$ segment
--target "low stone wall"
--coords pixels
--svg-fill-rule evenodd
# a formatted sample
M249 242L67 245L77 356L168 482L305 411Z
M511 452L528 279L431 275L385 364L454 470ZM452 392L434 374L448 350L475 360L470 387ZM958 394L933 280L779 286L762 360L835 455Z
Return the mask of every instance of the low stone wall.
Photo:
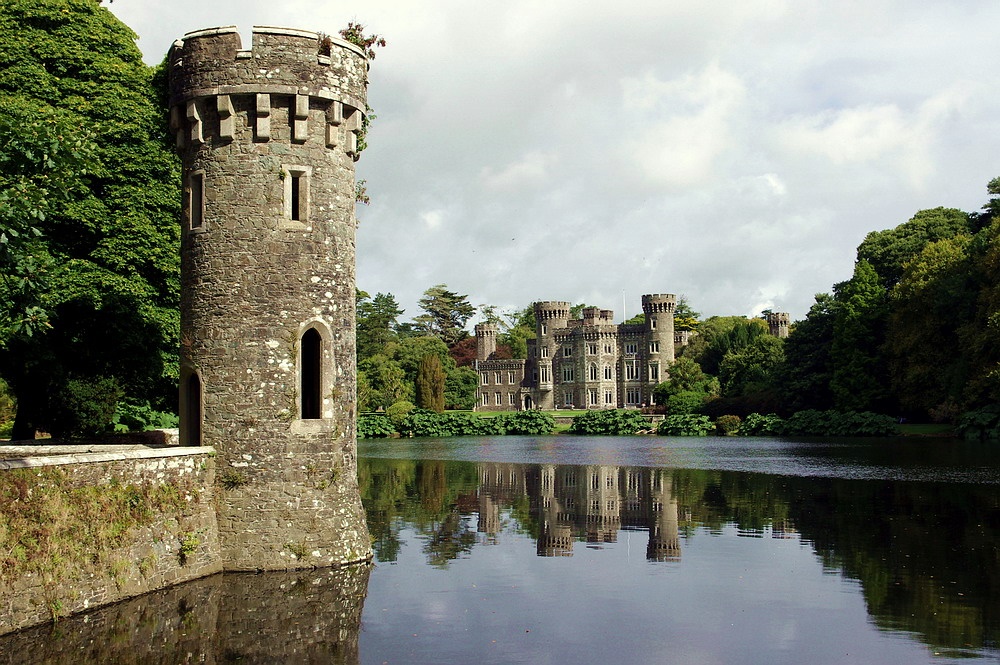
M95 453L64 446L49 451L45 446L31 446L31 456L11 456L21 452L0 447L0 634L6 633L215 573L222 569L214 496L215 454L211 448L105 446Z

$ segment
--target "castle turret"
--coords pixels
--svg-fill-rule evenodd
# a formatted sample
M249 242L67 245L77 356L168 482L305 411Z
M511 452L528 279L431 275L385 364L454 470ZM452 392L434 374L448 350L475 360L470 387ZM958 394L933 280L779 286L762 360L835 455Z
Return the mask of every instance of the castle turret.
M553 373L553 362L558 346L555 338L554 331L566 328L570 315L570 303L561 301L543 301L534 303L534 311L536 322L536 341L538 381L535 403L538 408L545 409L555 409L555 399L553 391L554 378Z
M475 326L475 332L477 347L477 361L483 361L488 360L496 351L498 328L495 324L489 323L480 323Z
M788 337L790 326L790 314L787 312L768 312L766 315L766 320L768 324L770 335L781 338Z
M255 26L251 50L244 50L235 27L195 31L174 44L169 56L171 119L183 165L184 209L182 236L181 355L181 435L183 444L215 446L220 486L219 522L224 568L231 570L280 569L340 564L371 558L371 548L356 480L355 251L355 160L366 96L368 62L361 48L301 30Z
M650 294L642 296L642 306L645 317L646 359L645 374L649 392L648 401L652 401L651 391L654 386L667 378L667 372L675 357L674 314L676 306L676 297L672 294Z

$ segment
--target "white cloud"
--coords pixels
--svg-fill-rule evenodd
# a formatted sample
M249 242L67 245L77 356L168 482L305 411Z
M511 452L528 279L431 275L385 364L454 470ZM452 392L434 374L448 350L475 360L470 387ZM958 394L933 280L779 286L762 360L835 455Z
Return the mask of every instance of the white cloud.
M849 276L857 245L868 231L896 226L921 208L943 205L975 210L986 201L985 183L999 174L1000 73L991 40L969 38L1000 22L1000 6L992 0L968 0L963 6L883 0L848 7L816 0L748 0L739 4L642 0L620 5L583 6L566 0L485 5L446 0L417 4L391 0L373 0L362 7L333 3L175 0L167 5L123 1L106 6L137 31L148 62L158 64L172 41L190 30L219 25L285 25L333 32L355 18L389 40L372 64L369 98L378 116L357 169L373 199L359 214L357 280L366 291L393 292L410 317L423 290L440 281L476 301L521 307L534 299L583 300L619 311L623 290L634 314L642 292L683 292L703 314L749 313L765 304L803 317L816 293Z

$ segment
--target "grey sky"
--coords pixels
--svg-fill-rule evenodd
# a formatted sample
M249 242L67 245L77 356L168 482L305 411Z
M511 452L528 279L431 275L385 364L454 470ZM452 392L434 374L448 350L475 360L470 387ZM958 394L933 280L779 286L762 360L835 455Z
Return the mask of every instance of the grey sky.
M976 210L986 202L986 182L1000 174L1000 56L990 32L1000 21L1000 4L994 0L951 2L764 0L689 2L633 0L627 3L584 3L561 0L485 2L372 0L366 3L242 0L116 1L108 7L137 32L147 62L159 62L173 40L194 29L236 24L248 42L251 25L279 25L334 33L353 19L389 40L372 64L369 102L377 115L358 169L373 202L358 209L358 287L371 293L392 292L411 319L424 289L442 282L471 300L515 309L542 298L603 306L633 316L642 293L683 293L702 315L755 314L768 307L803 318L815 294L850 276L856 247L868 231L897 226L921 209L939 206Z

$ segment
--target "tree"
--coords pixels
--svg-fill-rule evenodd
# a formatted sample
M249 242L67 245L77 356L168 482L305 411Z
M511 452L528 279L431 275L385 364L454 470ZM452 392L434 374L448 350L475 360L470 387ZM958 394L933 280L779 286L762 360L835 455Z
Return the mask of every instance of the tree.
M130 401L149 401L161 409L175 406L178 337L180 170L154 82L154 71L143 64L133 33L95 0L10 0L0 5L0 94L20 98L14 110L3 110L8 123L17 113L38 112L40 117L59 118L49 134L64 139L47 153L55 163L69 155L68 163L46 171L46 177L67 178L68 197L44 198L44 218L34 215L31 246L19 248L22 285L26 272L34 272L33 291L12 293L8 284L4 289L5 322L19 317L10 298L18 297L40 309L30 336L8 324L0 354L0 372L18 398L14 437L32 438L36 429L48 426L69 381L76 381L77 394L89 394L82 386L112 381ZM66 136L80 136L81 127L93 131L95 147L92 154ZM23 228L23 214L7 207L4 224L17 215ZM6 175L3 184L8 195L17 188ZM59 125L75 128L73 133L59 132ZM49 191L57 190L50 178Z
M885 412L891 408L887 379L887 371L881 349L885 338L887 303L886 290L872 265L863 259L856 262L854 275L851 279L833 286L837 304L831 349L832 367L831 385L836 407L844 410Z
M788 410L795 411L810 409L823 410L832 409L834 401L830 386L832 375L832 361L831 352L836 306L836 302L830 294L820 293L815 295L815 301L804 320L797 322L784 344L785 362L779 373L782 401Z
M416 403L418 407L440 413L444 412L445 376L439 356L432 354L427 354L421 358L416 379L415 389Z
M857 249L857 261L867 261L879 277L884 288L891 289L901 279L904 269L904 264L918 255L925 245L931 242L973 232L969 214L957 209L940 207L932 209L919 211L907 222L891 229L869 233Z
M364 291L356 290L356 300L357 314L356 319L357 341L357 356L359 360L383 352L387 344L396 340L398 336L395 330L398 317L404 313L392 294L377 293L373 299Z
M466 295L461 295L447 289L446 285L438 284L424 291L424 297L419 300L419 305L426 313L415 318L414 321L418 327L426 333L438 336L449 346L459 341L468 335L465 329L466 323L475 313L475 309L468 301Z
M653 391L653 396L656 404L665 405L669 397L680 392L694 392L701 393L706 397L716 397L719 393L719 385L717 380L710 376L705 374L698 363L691 359L682 357L677 359L669 368L669 378L655 387Z
M674 327L675 331L691 331L697 328L701 314L692 309L686 296L682 294L677 301L674 312Z
M358 362L359 373L358 386L359 411L373 410L380 408L385 409L397 402L411 399L413 391L411 382L407 381L406 374L398 362L382 354L376 354Z
M906 264L901 279L892 292L886 342L892 391L910 415L921 417L935 412L936 419L948 419L957 416L969 375L967 356L959 346L958 330L975 317L977 291L970 288L971 274L968 252L972 237L966 234L928 243L915 258Z

